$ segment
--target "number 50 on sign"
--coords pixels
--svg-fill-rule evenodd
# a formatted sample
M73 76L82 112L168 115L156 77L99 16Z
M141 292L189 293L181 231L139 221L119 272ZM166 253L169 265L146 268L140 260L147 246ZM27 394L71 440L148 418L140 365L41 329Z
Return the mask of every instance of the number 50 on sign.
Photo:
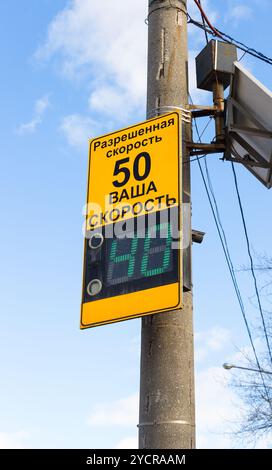
M181 171L182 167L181 144L181 130L179 113L171 113L110 134L90 140L86 220L81 318L80 326L84 329L90 327L181 308L182 303L182 268L181 231L182 227L181 212Z

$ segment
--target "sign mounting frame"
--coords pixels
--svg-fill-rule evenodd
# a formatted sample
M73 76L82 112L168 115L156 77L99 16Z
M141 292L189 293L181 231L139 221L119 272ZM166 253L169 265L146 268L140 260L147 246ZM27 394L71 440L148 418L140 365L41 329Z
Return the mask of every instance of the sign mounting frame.
M227 101L227 148L225 152L224 158L229 161L241 163L263 184L269 189L272 187L272 131L271 124L272 102L272 92L260 82L238 62L234 62L234 72L231 85L230 95Z

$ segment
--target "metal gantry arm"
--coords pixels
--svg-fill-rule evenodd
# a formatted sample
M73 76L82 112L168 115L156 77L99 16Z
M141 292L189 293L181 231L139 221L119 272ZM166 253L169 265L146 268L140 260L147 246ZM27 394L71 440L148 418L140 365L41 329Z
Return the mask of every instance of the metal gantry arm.
M220 86L220 83L215 82L215 85L213 89L214 102L214 106L206 106L190 105L192 117L196 119L201 117L210 116L215 119L215 141L210 143L194 142L186 142L187 147L192 157L204 154L208 154L223 153L226 151L226 147L225 118L225 112L224 91L222 86Z

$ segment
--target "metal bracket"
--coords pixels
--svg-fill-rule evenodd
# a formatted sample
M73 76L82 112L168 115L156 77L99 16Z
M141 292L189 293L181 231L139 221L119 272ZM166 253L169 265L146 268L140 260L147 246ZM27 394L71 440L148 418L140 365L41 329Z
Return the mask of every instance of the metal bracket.
M188 148L190 152L190 156L195 156L205 154L211 154L225 152L226 148L226 147L225 143L215 143L207 144L209 143L204 143L186 142L187 148Z
M262 137L270 139L272 138L272 132L267 130L259 129L243 126L229 125L229 131L232 132L241 132L245 134L261 136Z
M272 169L272 163L268 163L259 152L257 152L255 148L254 148L238 134L235 132L230 132L229 135L233 135L233 136L237 142L241 145L246 152L248 152L248 158L245 157L240 159L237 155L235 161L242 163L247 166L265 168ZM230 161L231 157L227 154L225 159ZM250 157L251 154L254 158ZM229 149L231 153L231 151L233 150Z
M176 111L180 112L182 120L183 121L190 124L191 122L191 111L187 109L177 105L178 106L163 105L165 106L161 106L151 109L147 114L147 119L149 119L154 116L154 112L158 116L169 112Z
M192 241L195 243L201 244L203 241L205 234L205 232L200 231L196 230L192 230Z
M250 158L250 155L246 156L243 158L236 156L234 159L231 155L227 155L225 159L226 160L234 163L238 163L242 164L247 167L252 167L272 169L272 163L271 165L267 163L268 164L264 164L257 162L256 162Z
M209 116L213 116L214 117L218 110L217 109L215 106L205 106L193 105L189 105L189 109L191 110L192 116L193 118L197 118Z

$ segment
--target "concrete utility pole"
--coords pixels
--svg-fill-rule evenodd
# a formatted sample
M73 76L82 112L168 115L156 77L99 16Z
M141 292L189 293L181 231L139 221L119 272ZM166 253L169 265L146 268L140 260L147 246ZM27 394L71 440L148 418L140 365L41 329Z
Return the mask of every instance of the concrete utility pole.
M195 411L194 388L193 333L192 302L192 291L184 292L184 306L182 310L142 318L141 368L139 436L139 449L190 449L195 447ZM149 118L167 112L173 111L172 107L185 107L188 103L188 66L187 43L187 0L149 0L148 31L148 71L147 114ZM183 203L190 203L190 165L186 163L183 167ZM183 124L183 139L192 137L190 126ZM183 159L187 161L190 157L183 143ZM190 263L186 263L187 267L186 277L190 279ZM191 224L189 219L185 228L191 235Z

